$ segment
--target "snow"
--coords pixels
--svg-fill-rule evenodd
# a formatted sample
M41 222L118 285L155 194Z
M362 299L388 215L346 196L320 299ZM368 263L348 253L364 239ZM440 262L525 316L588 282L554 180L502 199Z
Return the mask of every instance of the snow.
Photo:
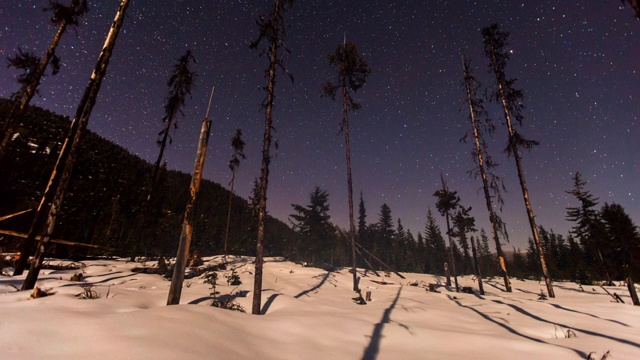
M352 277L347 268L332 272L303 266L278 258L267 258L264 271L262 317L211 307L210 286L200 277L186 279L180 306L165 306L170 282L157 275L132 272L142 264L119 259L84 261L82 270L42 270L37 286L55 292L52 296L29 300L30 292L18 292L11 284L19 287L24 277L0 276L0 359L221 359L458 359L585 359L591 352L597 360L606 352L615 360L640 358L640 307L632 306L625 287L608 287L625 300L625 304L617 303L598 286L584 286L584 291L575 283L555 282L556 299L538 300L544 282L513 280L514 293L502 292L501 278L485 281L485 295L458 293L441 285L438 293L425 291L427 283L444 283L444 278L422 274L405 274L406 281L394 275L384 278L388 285L373 283L382 279L360 269L362 292L371 291L373 299L366 306L353 303ZM249 293L235 300L250 312L254 269L251 257L230 257L229 270L219 272L218 289L221 298L230 293ZM84 279L101 297L97 299L81 299L77 295L83 292L82 282L70 282L71 275L84 272ZM241 286L227 286L224 276L230 273L234 267L242 280ZM459 277L460 286L478 287L472 277ZM208 264L221 263L222 257L204 258ZM155 262L146 262L147 267L155 266ZM50 259L53 265L62 261ZM417 280L420 286L409 286Z

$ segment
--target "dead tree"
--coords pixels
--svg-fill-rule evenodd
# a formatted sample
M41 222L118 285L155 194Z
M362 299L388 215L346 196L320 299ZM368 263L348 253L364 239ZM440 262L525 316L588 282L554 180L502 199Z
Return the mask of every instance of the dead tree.
M483 29L482 33L484 41L485 53L490 62L489 71L495 76L496 86L493 92L493 98L500 103L508 130L508 140L506 152L515 159L516 167L526 210L533 238L536 245L542 271L549 297L554 298L555 294L549 273L535 220L535 216L531 204L520 153L520 149L530 149L534 146L540 144L536 141L527 139L514 128L514 121L522 125L523 118L522 111L523 92L513 87L515 80L506 78L505 70L510 54L505 48L508 44L509 33L501 31L497 23Z
M292 78L279 56L279 49L283 48L288 50L284 44L286 33L283 16L293 5L296 0L274 0L274 6L272 12L261 15L257 21L259 29L259 37L251 44L251 48L256 49L264 38L268 45L262 50L261 54L266 54L269 59L269 65L265 73L267 79L266 97L262 104L265 111L265 127L263 139L261 172L260 177L258 208L258 217L254 282L254 291L252 305L252 314L257 315L261 314L261 301L263 266L263 244L265 228L266 210L270 157L272 122L272 116L275 94L275 83L277 68L281 69Z
M109 31L97 62L77 109L68 134L62 146L55 166L32 223L30 230L22 248L22 254L19 266L16 266L16 273L22 273L27 261L30 252L35 246L37 236L42 234L42 239L38 246L28 274L21 290L32 290L38 278L40 268L44 259L47 245L52 235L58 213L61 207L68 183L74 164L81 139L86 129L92 110L94 106L114 48L116 40L123 23L125 14L129 4L129 0L122 0Z
M194 168L190 185L190 196L184 212L183 222L178 249L174 266L170 288L168 296L167 305L179 305L183 283L186 264L189 256L189 252L195 220L196 204L197 196L201 181L210 133L211 123L209 119L209 109L214 92L213 88L212 90L206 115L202 123L200 135L195 159Z
M483 192L492 230L492 234L495 244L499 263L506 291L511 293L512 289L506 265L505 256L500 241L500 235L508 239L506 228L504 223L494 208L493 199L496 199L501 206L502 202L501 190L505 190L501 179L491 171L498 165L492 159L487 152L487 145L484 138L485 133L492 134L496 127L491 123L484 108L482 100L477 93L480 87L479 83L473 75L469 61L462 55L464 82L469 108L469 120L471 124L471 132L467 132L462 140L465 141L468 136L472 134L474 140L475 148L472 152L477 168L471 171L471 175L482 178L483 188Z
M3 125L1 134L4 134L0 143L0 159L5 153L8 145L15 131L15 128L22 118L26 109L34 95L35 95L48 65L52 64L54 76L59 71L60 61L55 54L56 49L60 41L68 26L79 26L78 18L88 11L87 0L72 0L68 7L61 4L57 1L51 1L49 6L45 8L45 11L52 11L53 15L51 19L51 24L58 25L58 29L43 58L40 59L29 53L25 53L20 50L18 54L13 58L9 58L9 63L20 67L20 63L30 56L32 60L34 69L25 69L30 74L24 78L23 86L13 97L14 103Z

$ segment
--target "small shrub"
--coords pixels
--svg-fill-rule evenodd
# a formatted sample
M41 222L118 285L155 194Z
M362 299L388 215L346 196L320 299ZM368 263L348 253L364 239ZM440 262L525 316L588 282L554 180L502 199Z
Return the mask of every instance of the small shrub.
M238 286L242 284L242 282L239 275L236 273L235 269L232 269L232 273L230 275L226 276L228 285L234 286Z
M98 299L100 298L100 294L95 291L93 285L88 283L84 282L81 286L83 290L84 291L75 296L81 299Z

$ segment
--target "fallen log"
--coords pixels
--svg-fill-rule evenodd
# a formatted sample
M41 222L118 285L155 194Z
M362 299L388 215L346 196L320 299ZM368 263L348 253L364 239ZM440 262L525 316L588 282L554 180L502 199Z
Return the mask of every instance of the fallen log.
M111 251L115 250L112 248L91 244L89 244L60 239L51 239L50 242L53 243L71 246L77 246L103 250ZM0 230L0 234L4 234L21 238L27 238L27 234L9 230ZM40 240L42 238L37 236L36 240Z

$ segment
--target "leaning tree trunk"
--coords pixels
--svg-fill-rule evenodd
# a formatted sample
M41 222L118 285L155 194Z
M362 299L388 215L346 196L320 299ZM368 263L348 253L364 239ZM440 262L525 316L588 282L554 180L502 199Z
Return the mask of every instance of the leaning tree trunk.
M107 69L119 31L123 23L126 10L130 0L122 0L119 7L94 70L75 115L68 135L62 147L57 161L33 222L25 243L27 248L33 245L38 234L43 233L28 274L21 290L28 290L34 287L38 277L41 266L44 260L47 245L50 240L72 170L82 136L85 131L103 79ZM29 255L24 254L25 261Z
M273 29L275 29L269 51L269 60L267 94L265 105L265 127L263 141L262 158L258 210L258 224L256 244L255 270L254 281L254 293L252 303L252 314L257 315L261 315L261 298L262 288L263 266L264 261L263 254L263 244L265 228L266 214L267 190L269 173L271 138L272 118L277 60L278 42L278 26L280 6L279 5L279 0L275 0L274 4Z
M34 79L32 83L23 87L20 92L19 96L14 103L4 124L2 130L3 137L0 146L0 159L4 156L6 149L15 130L15 128L23 116L26 108L35 94L40 83L43 75L51 59L54 55L59 42L67 27L67 21L63 19L44 57L41 61L34 75Z
M355 226L353 212L353 191L351 167L350 139L349 134L348 112L347 99L347 89L346 84L342 84L343 104L343 128L345 135L346 161L347 170L348 190L349 221L350 229L349 235L351 242L352 271L353 275L353 291L358 291L359 289L356 267L355 229Z
M503 250L500 243L498 218L494 210L489 189L488 179L485 167L484 156L482 149L476 116L476 110L473 104L471 86L466 80L470 75L463 54L463 67L465 75L465 85L470 111L470 116L474 138L479 169L483 184L483 190L486 204L492 229L492 233L495 244L499 262L503 277L506 292L512 292L512 288L507 269Z
M513 154L516 164L517 171L529 222L533 237L539 257L540 263L548 294L550 298L555 298L555 294L549 273L539 235L537 226L535 222L535 218L529 198L529 194L522 166L518 145L515 139L515 131L513 127L511 116L508 105L506 91L502 82L498 79L497 87L498 85L499 96L508 128L509 138L509 144L510 150ZM492 58L494 73L498 73L495 53L493 53Z
M190 246L195 220L195 206L200 185L203 171L211 125L211 121L206 117L202 124L193 173L190 186L190 198L185 209L178 251L176 257L176 262L173 269L173 273L167 303L167 305L175 305L179 304L180 300L186 265L188 259Z

